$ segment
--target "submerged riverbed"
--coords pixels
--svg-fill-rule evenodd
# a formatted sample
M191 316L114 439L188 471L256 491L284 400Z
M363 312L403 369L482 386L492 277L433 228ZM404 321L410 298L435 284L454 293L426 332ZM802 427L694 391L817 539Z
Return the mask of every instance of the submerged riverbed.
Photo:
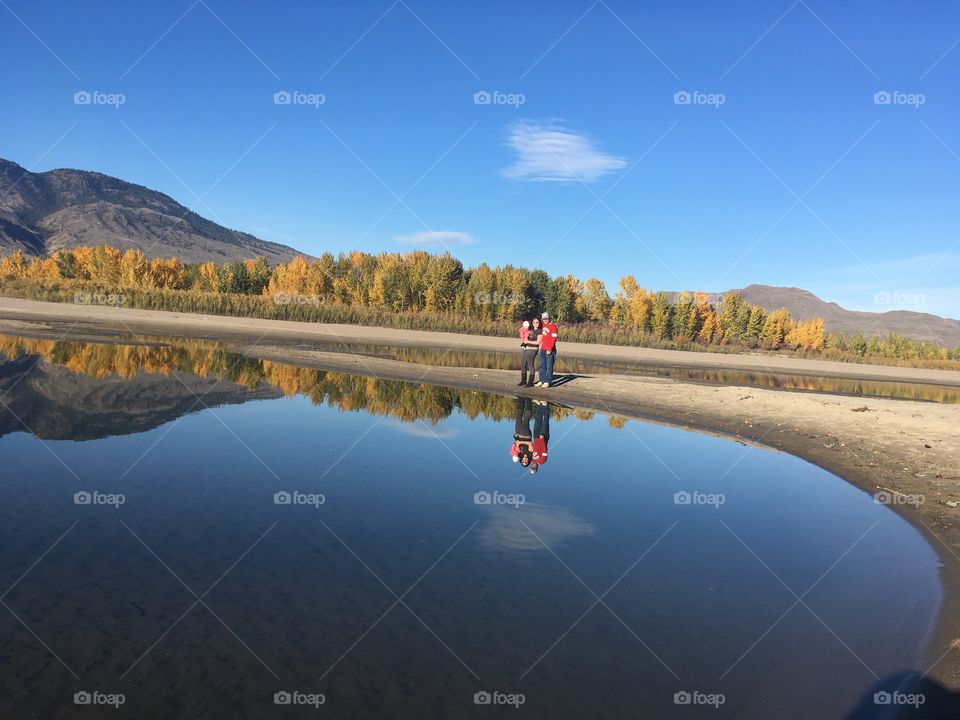
M123 717L268 717L280 711L327 717L802 717L845 718L883 682L917 668L941 598L937 557L919 533L882 503L815 466L788 455L711 436L517 398L300 368L247 358L209 344L113 345L8 339L0 372L0 537L5 551L0 566L0 686L4 716L73 717L78 700L123 696ZM543 436L547 461L512 460L516 442Z

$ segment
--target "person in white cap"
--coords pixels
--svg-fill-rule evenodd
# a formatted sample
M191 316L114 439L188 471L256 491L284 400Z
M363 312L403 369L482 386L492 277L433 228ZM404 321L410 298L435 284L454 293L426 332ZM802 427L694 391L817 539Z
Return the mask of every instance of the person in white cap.
M549 387L553 380L553 371L556 355L556 346L558 335L558 328L552 321L548 312L543 312L541 316L543 330L540 338L539 361L539 380L536 384L537 387Z

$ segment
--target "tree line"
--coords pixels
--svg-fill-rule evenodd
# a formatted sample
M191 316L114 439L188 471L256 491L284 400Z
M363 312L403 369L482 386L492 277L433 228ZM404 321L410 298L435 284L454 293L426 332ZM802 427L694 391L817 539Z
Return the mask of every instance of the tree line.
M755 348L796 351L846 358L890 358L902 360L960 361L960 348L952 350L893 334L885 338L825 332L823 319L795 320L785 308L768 312L733 292L716 299L702 292L665 293L643 288L633 275L623 276L611 296L602 280L565 275L552 277L544 271L508 265L493 267L483 263L469 269L449 253L433 254L423 251L373 254L356 251L334 255L328 252L313 260L300 256L271 268L263 257L223 263L185 263L176 258L148 259L142 251L101 245L60 251L46 257L27 258L19 250L0 259L0 278L19 279L45 284L92 283L112 291L139 291L139 301L153 307L183 310L195 306L201 311L296 319L340 318L346 322L381 321L387 316L422 317L424 328L449 329L453 318L473 320L477 331L505 334L513 323L546 309L565 326L565 338L664 347L728 350ZM267 310L264 301L288 308ZM310 312L310 307L324 307L324 311Z

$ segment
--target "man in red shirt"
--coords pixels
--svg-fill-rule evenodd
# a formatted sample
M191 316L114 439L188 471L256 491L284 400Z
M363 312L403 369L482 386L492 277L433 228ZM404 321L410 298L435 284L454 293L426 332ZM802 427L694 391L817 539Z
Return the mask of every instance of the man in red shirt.
M543 328L539 356L539 372L540 382L536 383L536 387L549 387L553 380L553 369L556 356L556 345L558 337L558 327L551 321L549 313L545 312L541 315Z

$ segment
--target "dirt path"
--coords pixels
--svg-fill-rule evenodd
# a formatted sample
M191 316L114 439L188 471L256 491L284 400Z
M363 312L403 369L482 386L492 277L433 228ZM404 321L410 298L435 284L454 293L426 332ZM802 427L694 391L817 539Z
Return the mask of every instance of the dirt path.
M612 374L576 378L556 388L525 390L525 394L571 405L677 425L682 428L731 436L744 443L744 453L755 452L758 443L804 458L872 494L882 490L896 497L922 496L922 503L891 506L923 532L943 560L944 604L929 647L926 667L915 668L953 688L960 688L960 649L950 649L960 638L960 406L902 400L874 399L691 383L661 378ZM514 371L424 366L405 362L308 349L306 343L328 341L482 350L516 350L514 340L362 327L321 325L41 303L0 298L0 332L96 339L132 333L215 338L236 342L248 356L297 365L356 373L384 378L459 387L515 395L517 375ZM562 356L598 360L631 360L683 366L737 368L845 377L960 384L960 372L894 368L779 358L666 351L561 343Z

